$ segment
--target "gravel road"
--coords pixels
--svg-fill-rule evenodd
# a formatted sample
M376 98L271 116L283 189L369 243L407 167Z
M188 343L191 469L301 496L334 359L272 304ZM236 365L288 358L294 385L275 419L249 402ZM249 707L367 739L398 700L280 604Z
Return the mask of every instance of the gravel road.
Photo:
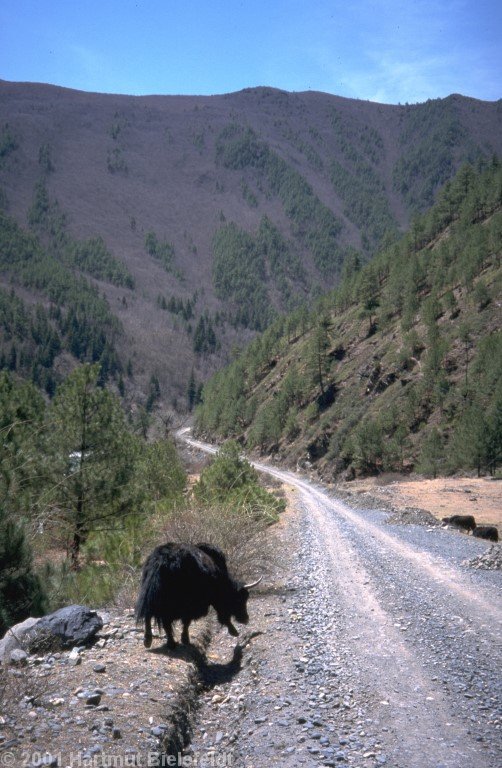
M263 465L255 465L295 489L294 511L287 512L277 534L283 555L283 574L251 603L251 626L241 641L246 644L239 673L228 660L232 658L233 640L223 631L217 633L211 650L212 660L221 664L221 677L214 679L202 698L190 748L193 756L223 760L230 755L234 766L343 766L409 768L498 768L502 761L501 676L500 672L502 611L500 602L501 572L471 570L461 563L487 550L486 543L456 532L422 526L386 524L387 512L353 509L324 490L293 474ZM206 445L187 439L193 447L208 450Z

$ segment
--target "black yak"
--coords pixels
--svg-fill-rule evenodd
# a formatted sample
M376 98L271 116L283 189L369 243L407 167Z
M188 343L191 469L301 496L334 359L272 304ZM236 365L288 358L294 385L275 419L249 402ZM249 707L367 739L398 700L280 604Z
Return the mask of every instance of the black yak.
M499 542L499 536L497 526L487 525L476 526L473 532L473 536L495 542Z
M217 547L203 543L197 545L166 543L154 549L143 566L141 589L136 606L136 620L145 622L144 646L148 648L152 642L151 621L155 619L160 631L165 630L168 648L174 648L176 644L173 635L172 622L180 619L183 625L181 639L184 644L189 644L189 626L192 621L207 615L210 606L214 606L219 622L228 628L229 633L235 637L239 634L231 619L244 624L248 622L247 602L250 588L260 582L245 585L233 579L228 572L225 554Z
M461 515L457 514L442 519L442 523L448 524L460 529L468 531L472 531L476 528L476 524L475 519L472 515Z

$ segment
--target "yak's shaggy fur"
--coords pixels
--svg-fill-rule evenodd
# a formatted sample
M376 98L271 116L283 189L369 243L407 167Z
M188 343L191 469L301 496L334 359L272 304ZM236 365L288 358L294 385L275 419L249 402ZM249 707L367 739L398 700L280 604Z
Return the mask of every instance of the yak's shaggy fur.
M155 620L160 630L166 632L168 646L173 648L175 644L172 626L172 621L181 620L183 626L181 638L183 643L189 644L189 626L192 621L207 615L210 606L214 607L221 624L227 627L231 635L237 636L238 632L231 622L232 618L241 623L248 623L247 603L249 592L247 587L229 576L225 555L218 547L203 543L196 545L166 543L154 549L147 559L143 568L141 588L136 607L136 619L145 623L144 646L150 647L152 640L151 621Z

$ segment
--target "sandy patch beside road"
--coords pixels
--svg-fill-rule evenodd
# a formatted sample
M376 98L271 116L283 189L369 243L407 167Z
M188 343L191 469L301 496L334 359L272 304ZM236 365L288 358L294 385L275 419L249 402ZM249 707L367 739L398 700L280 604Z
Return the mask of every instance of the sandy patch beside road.
M375 498L383 500L398 509L409 507L421 508L430 512L439 519L455 514L473 514L478 524L490 524L497 525L502 533L502 482L486 478L441 478L428 480L396 479L395 475L353 481L344 485L344 489L353 493L371 493Z

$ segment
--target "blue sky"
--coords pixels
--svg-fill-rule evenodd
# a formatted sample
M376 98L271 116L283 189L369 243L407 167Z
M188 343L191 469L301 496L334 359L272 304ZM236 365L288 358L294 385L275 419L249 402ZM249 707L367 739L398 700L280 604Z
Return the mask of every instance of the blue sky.
M137 94L208 94L232 92L248 86L267 85L294 91L315 90L386 103L412 103L456 92L490 101L502 97L502 2L494 0L258 0L252 2L221 0L0 0L0 79L45 82L91 91Z

